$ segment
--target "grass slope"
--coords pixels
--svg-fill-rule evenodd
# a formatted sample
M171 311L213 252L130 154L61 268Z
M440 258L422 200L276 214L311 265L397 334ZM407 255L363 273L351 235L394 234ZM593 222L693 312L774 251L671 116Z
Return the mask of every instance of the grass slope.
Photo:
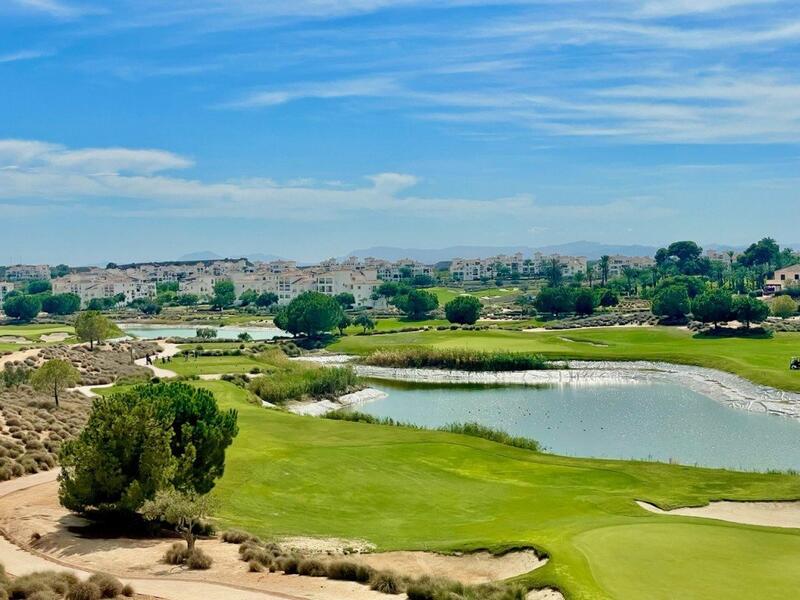
M263 536L287 534L368 539L383 549L422 549L448 551L488 548L495 550L534 545L552 556L547 566L523 577L530 585L557 585L571 598L584 600L610 598L629 600L678 598L743 600L792 598L800 584L800 532L741 525L683 517L654 515L635 506L634 499L648 500L666 508L724 498L743 500L800 498L800 477L774 474L750 474L649 463L569 458L539 454L460 435L310 418L262 409L249 402L245 391L225 382L194 382L213 391L222 407L238 409L240 432L228 453L225 475L217 485L222 525L243 528Z
M484 350L502 350L540 353L552 359L624 360L653 360L709 367L734 373L757 383L792 391L800 391L800 371L789 371L790 357L800 354L800 333L776 333L773 338L730 338L696 337L689 331L671 327L637 328L632 327L534 332L503 330L461 331L432 331L390 334L378 336L350 336L342 338L329 348L334 351L361 354L383 347L426 345L445 348L460 347Z

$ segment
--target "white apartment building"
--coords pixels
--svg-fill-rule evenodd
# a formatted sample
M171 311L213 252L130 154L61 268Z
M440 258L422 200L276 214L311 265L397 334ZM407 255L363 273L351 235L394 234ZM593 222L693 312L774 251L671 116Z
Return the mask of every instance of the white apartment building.
M578 272L585 272L587 259L583 257L552 255L547 256L537 252L532 259L526 259L522 253L517 253L513 255L500 255L482 259L467 259L457 258L452 261L450 267L450 272L453 279L459 281L478 281L483 278L494 279L503 270L508 277L517 274L523 278L530 278L542 274L549 263L555 258L561 266L564 275L571 276Z
M153 298L156 294L156 286L154 282L132 277L121 271L114 269L95 269L85 272L72 274L52 280L53 294L72 293L80 297L82 306L86 306L93 298L109 298L122 293L125 297L125 303L141 298Z
M495 278L500 271L505 271L510 275L517 274L528 277L533 275L532 267L533 262L525 259L522 253L511 255L500 255L487 258L480 258L470 259L456 258L451 261L449 270L453 279L459 281L477 281L483 278Z
M50 280L51 278L49 265L44 264L36 265L23 265L14 265L6 267L6 280L10 282L21 281Z
M634 268L641 269L654 267L656 263L653 257L634 257L619 255L614 255L609 257L609 278L623 277L624 268Z
M361 307L373 305L372 294L381 283L376 270L356 269L339 269L315 273L315 279L316 291L330 295L336 295L340 293L352 293L355 299L355 305Z
M180 281L205 276L221 277L238 273L253 272L254 266L245 259L222 259L208 261L186 261L155 263L136 263L128 265L120 265L120 269L129 276L139 278L158 283Z
M728 266L729 266L741 256L741 253L737 252L717 251L719 250L707 249L705 254L711 261L720 262Z

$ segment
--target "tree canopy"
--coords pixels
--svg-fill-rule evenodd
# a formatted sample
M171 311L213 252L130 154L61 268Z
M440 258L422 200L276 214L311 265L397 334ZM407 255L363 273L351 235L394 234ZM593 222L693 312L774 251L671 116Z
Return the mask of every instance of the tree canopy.
M692 311L694 318L705 323L713 323L715 327L718 327L719 323L728 321L733 318L732 307L732 295L726 290L717 289L715 290L707 291L696 297L692 303Z
M410 320L421 320L427 317L430 312L434 310L440 305L437 296L423 289L411 289L393 297L391 301L393 305L406 314Z
M224 471L225 452L238 432L236 410L220 411L211 391L181 383L138 385L127 391L95 399L87 425L78 437L65 443L60 454L62 473L59 495L62 505L71 510L85 512L95 509L106 512L132 512L141 508L146 501L155 499L158 492L172 489L189 494L207 494Z
M77 337L81 342L90 342L90 349L93 349L95 343L99 343L110 336L113 332L115 328L109 319L103 315L99 311L87 310L80 313L75 322L75 329Z
M212 307L220 310L233 305L236 300L235 288L233 282L229 280L219 280L214 285L214 294L212 300Z
M467 324L473 325L479 319L482 309L481 301L473 296L466 295L462 295L457 297L445 304L445 314L448 321L452 323Z
M685 286L681 285L671 285L658 290L655 294L652 303L652 311L654 315L675 319L683 319L689 313L691 308L689 295Z
M341 306L334 298L318 292L306 292L296 297L276 314L274 321L276 326L293 334L305 334L312 338L322 333L334 330L341 321L343 313Z
M79 310L81 302L80 297L75 294L68 293L56 294L51 296L45 297L42 303L42 309L49 314L54 315L66 315L73 314Z
M70 362L60 359L51 359L45 363L35 371L31 377L31 385L38 391L45 393L52 393L54 398L55 405L59 407L59 393L70 387L77 385L80 380L80 374Z
M534 301L534 305L538 311L552 314L557 317L563 313L573 312L575 308L575 298L572 290L564 287L546 287L541 290Z
M41 310L42 306L40 298L34 295L19 294L6 297L3 304L3 309L7 316L22 322L29 322L35 318Z
M747 295L741 295L734 298L732 305L732 310L736 319L744 324L748 329L752 323L759 323L764 321L769 314L769 306L764 302L756 298L753 298Z

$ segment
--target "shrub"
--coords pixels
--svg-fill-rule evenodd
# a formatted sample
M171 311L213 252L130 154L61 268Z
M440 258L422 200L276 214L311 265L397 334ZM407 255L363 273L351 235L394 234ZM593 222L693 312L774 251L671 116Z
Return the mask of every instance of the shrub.
M131 597L134 595L134 591L133 587L129 584L127 584L122 587L121 595L127 597Z
M328 566L328 577L335 580L350 581L362 583L367 583L372 577L374 570L369 566L351 561L341 560L331 562Z
M298 569L299 563L298 558L294 556L284 556L278 558L276 562L277 568L278 570L282 571L286 574L296 574Z
M223 542L228 543L241 544L247 541L256 541L255 537L248 533L243 531L234 529L223 532L221 538Z
M260 562L256 560L251 560L248 564L248 568L250 572L262 572L264 569L264 565Z
M275 404L283 404L292 400L298 400L306 396L316 397L341 395L357 385L359 380L352 368L348 367L338 367L334 368L313 368L277 374L270 377L257 378L250 382L249 389L258 396L261 400Z
M487 352L463 349L419 348L386 349L374 351L363 360L367 365L400 368L441 368L474 371L506 371L543 370L551 367L542 355L501 351Z
M35 592L26 598L28 600L61 600L62 596L51 590L44 590Z
M378 571L373 574L369 582L369 585L372 590L387 594L399 594L402 590L402 582L400 577L395 573L391 571Z
M70 589L66 597L66 600L100 600L102 597L101 591L99 587L93 583L87 582L79 582Z
M188 555L185 563L188 568L194 570L206 570L210 568L213 562L213 559L199 548L194 548Z
M784 295L778 297L773 300L770 306L770 309L773 315L777 317L786 318L793 315L797 312L798 306L796 302L789 296Z
M297 571L299 575L314 577L326 577L328 572L325 564L316 559L304 559L299 562Z
M88 582L93 583L100 589L101 595L104 598L114 598L121 594L123 587L122 583L114 576L106 573L96 573L89 577Z
M163 558L163 559L167 564L180 565L185 563L189 553L187 548L184 544L176 542L167 550Z

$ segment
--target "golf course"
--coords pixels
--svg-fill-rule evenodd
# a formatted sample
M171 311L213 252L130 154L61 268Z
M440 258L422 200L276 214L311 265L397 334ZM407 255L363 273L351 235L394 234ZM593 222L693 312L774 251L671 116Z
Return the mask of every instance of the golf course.
M771 337L765 336L720 337L695 334L685 329L672 327L612 327L574 330L542 331L476 330L433 330L366 336L344 336L328 348L332 351L363 355L380 348L411 346L428 346L440 348L466 348L487 351L498 350L541 354L550 359L623 360L651 360L706 367L733 373L756 383L791 391L800 391L800 372L788 369L791 357L800 354L800 333L774 333Z
M795 474L752 474L642 462L567 458L510 447L467 436L378 425L327 420L262 409L249 398L249 392L225 382L193 382L214 392L222 408L236 408L241 432L228 452L225 474L216 487L221 507L218 516L223 526L241 528L264 537L300 535L366 540L381 550L416 549L452 552L485 548L496 552L528 546L549 557L547 565L519 579L531 587L554 586L573 599L772 598L791 598L800 584L800 531L747 525L707 519L652 514L636 506L635 500L648 501L664 509L702 505L714 500L787 500L800 498L800 481Z

